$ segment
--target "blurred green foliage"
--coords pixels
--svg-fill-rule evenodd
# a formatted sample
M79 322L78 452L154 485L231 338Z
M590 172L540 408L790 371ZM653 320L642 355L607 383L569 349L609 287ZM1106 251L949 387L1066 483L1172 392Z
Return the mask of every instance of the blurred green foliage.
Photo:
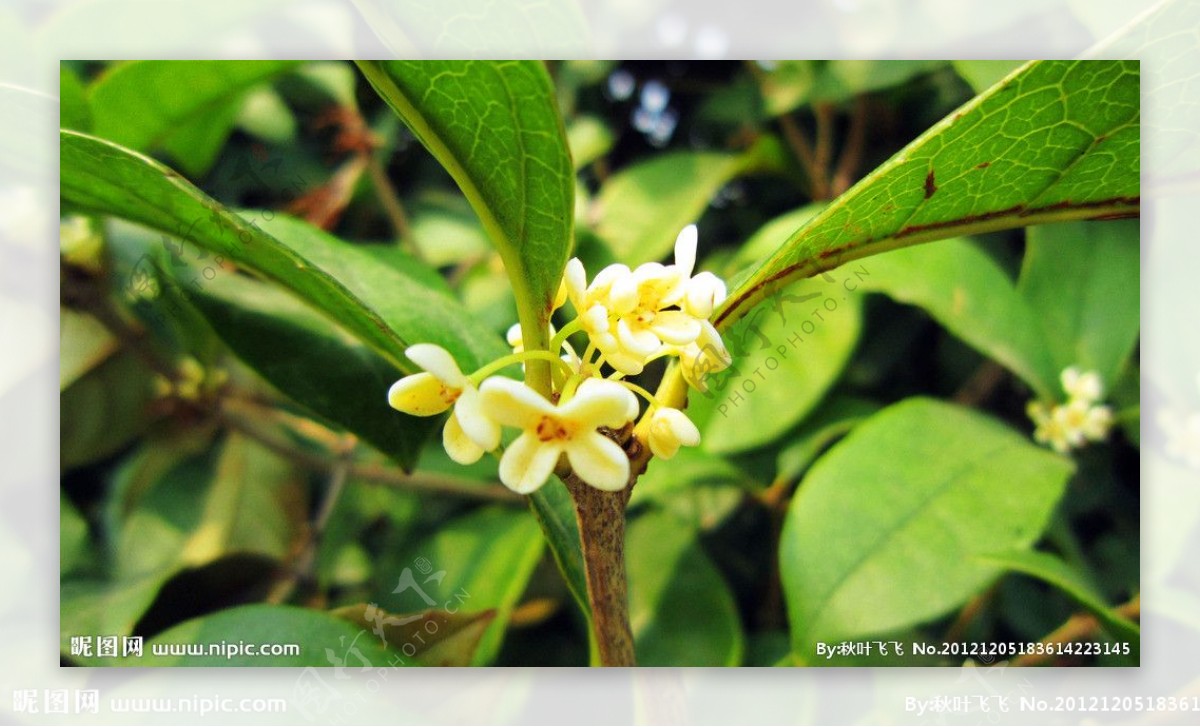
M1097 616L1096 642L1133 642L1129 654L1053 658L1057 663L1136 665L1139 529L1138 224L1088 218L1137 214L1137 68L1110 61L1028 64L1001 62L609 62L386 64L153 61L62 64L61 648L65 664L586 665L589 645L575 525L566 491L552 481L529 504L498 485L495 461L454 466L436 441L441 422L413 419L387 408L386 387L413 368L403 348L427 340L449 348L465 371L505 353L504 332L529 305L552 297L566 257L577 254L589 267L664 259L680 227L699 222L701 267L724 276L732 289L720 326L736 365L689 399L703 443L668 462L653 460L632 493L627 546L631 615L639 662L646 665L961 664L962 656L817 658L816 643L861 640L1020 642L1041 640L1081 609ZM1105 441L1063 456L1034 443L1026 403L1064 401L1058 374L1072 364L1099 372L1119 423ZM263 657L151 653L155 643L298 643L300 654ZM145 636L146 658L82 653L79 637ZM664 372L653 366L637 380L651 389ZM490 109L520 96L524 102L493 118Z

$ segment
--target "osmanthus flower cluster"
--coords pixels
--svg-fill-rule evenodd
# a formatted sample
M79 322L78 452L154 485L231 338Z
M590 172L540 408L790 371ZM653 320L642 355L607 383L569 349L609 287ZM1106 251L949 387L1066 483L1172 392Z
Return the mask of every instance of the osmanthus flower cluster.
M1083 447L1089 441L1099 442L1106 438L1114 420L1111 408L1098 403L1103 397L1103 382L1096 372L1084 372L1073 366L1064 370L1061 375L1061 384L1067 396L1066 403L1049 406L1039 401L1030 402L1026 411L1035 424L1034 439L1040 443L1047 444L1060 453Z
M564 458L579 479L600 490L622 490L629 482L630 462L625 450L608 435L639 419L639 395L647 401L647 408L634 432L656 457L671 459L681 446L696 446L700 440L699 430L682 411L663 405L653 394L624 378L641 373L649 361L678 356L685 380L703 391L707 374L728 368L731 358L709 317L726 296L725 284L711 272L694 273L698 230L690 224L676 238L674 264L647 263L632 269L619 263L605 267L589 282L579 259L569 260L553 309L570 303L575 316L559 330L549 327L550 350L525 350L519 323L507 335L514 352L466 376L448 351L429 343L412 345L405 354L424 371L398 380L387 393L390 406L412 415L429 416L452 410L443 430L443 444L450 457L463 465L477 461L484 452L501 450L502 426L517 429L518 435L503 450L499 470L500 480L509 488L524 495L542 486ZM521 382L495 374L503 368L533 359L548 360L552 365L552 390L550 399ZM588 341L581 352L568 341L570 336L583 333Z

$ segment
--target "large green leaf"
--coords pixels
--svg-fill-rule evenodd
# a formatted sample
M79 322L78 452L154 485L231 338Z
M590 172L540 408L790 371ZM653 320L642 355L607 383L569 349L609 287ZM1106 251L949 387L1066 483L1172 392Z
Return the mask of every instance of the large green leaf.
M151 60L119 64L99 78L89 89L88 98L94 119L93 134L138 151L166 150L190 175L203 174L212 163L232 128L242 101L249 89L294 67L297 61L185 61Z
M670 252L680 230L700 217L720 189L731 180L762 165L765 152L762 147L753 147L750 151L740 154L682 151L659 155L623 170L606 181L596 199L593 214L597 218L596 231L610 246L618 260L633 265L661 258Z
M527 348L546 348L546 326L572 240L575 179L562 120L558 113L553 85L545 68L537 61L363 61L358 66L377 91L451 175L467 197L501 255L513 287ZM549 376L548 366L530 362L527 369L531 382L542 389Z
M295 607L260 604L236 607L179 624L146 641L142 658L129 656L116 663L121 666L297 666L340 667L352 673L404 664L397 655L388 651L367 629L329 614ZM298 653L267 655L219 652L220 644L240 645L241 641L259 648L297 649Z
M701 429L703 448L714 453L738 452L768 443L800 421L817 404L840 375L857 342L861 326L861 296L850 289L857 279L849 265L832 283L821 278L800 281L777 294L724 334L725 343L733 356L733 366L708 378L708 393L692 392L690 411Z
M482 637L473 662L477 666L491 663L498 654L511 613L521 596L543 552L544 541L536 523L522 511L492 505L441 524L435 533L408 548L394 560L394 570L378 573L378 579L391 595L385 599L389 611L408 612L434 607L449 611L458 610L477 612L494 609L497 615ZM426 564L427 571L420 570L420 563Z
M60 390L66 388L115 353L119 347L119 341L97 320L91 316L63 306L60 310Z
M1025 548L1039 538L1073 468L1069 461L1034 445L1024 437L985 416L945 403L914 397L886 409L860 425L812 466L790 507L780 539L781 573L797 659L815 658L815 643L891 632L942 616L985 587L1003 570L971 556Z
M240 435L230 433L216 456L205 455L189 458L153 482L119 529L115 577L127 581L152 572L165 578L181 568L201 566L232 553L254 554L279 559L288 555L306 516L305 496L289 462Z
M503 350L497 336L485 333L445 291L430 290L429 279L395 261L382 263L374 255L295 220L264 211L248 219L227 210L167 168L143 156L100 139L63 130L61 140L63 202L93 211L122 217L187 240L282 285L372 347L402 372L416 370L403 354L410 343L434 342L450 350L465 369L479 365ZM267 233L267 229L286 238L285 242Z
M396 665L433 666L470 666L484 631L495 615L494 611L475 613L429 609L414 614L391 614L384 612L374 604L361 603L335 609L331 614L371 631L380 641L380 645L392 651Z
M152 376L139 358L126 350L110 357L61 392L60 464L63 471L96 461L116 453L145 431L154 416L150 406L155 396Z
M1139 230L1136 221L1097 223L1075 223L1031 228L1018 288L1040 320L1046 347L1055 373L1073 365L1099 372L1106 388L1112 389L1137 340L1140 323L1140 259Z
M417 461L422 445L440 419L414 417L396 412L386 402L386 391L401 374L395 366L293 297L272 286L240 276L223 275L187 291L190 298L230 349L275 387L316 414L357 435L409 468Z
M991 565L998 565L1010 571L1034 577L1060 589L1095 616L1113 638L1137 645L1140 640L1140 628L1105 604L1103 597L1098 594L1094 586L1081 574L1074 570L1058 557L1044 552L1021 550L977 556L981 561Z
M634 635L637 661L640 666L737 666L744 650L744 639L732 593L701 547L695 531L684 521L665 511L650 510L633 519L628 528L626 553L628 564L630 619Z
M1137 62L1103 61L1034 61L943 119L853 187L794 234L735 290L714 316L722 330L786 283L878 252L949 237L1053 221L1137 214L1139 210L1139 74Z
M920 306L953 334L1014 372L1043 397L1050 398L1057 389L1058 372L1043 336L1039 318L1044 312L1020 294L1009 275L980 247L968 240L954 239L930 245L892 251L855 266L867 272L857 282L864 290L882 292L900 302Z

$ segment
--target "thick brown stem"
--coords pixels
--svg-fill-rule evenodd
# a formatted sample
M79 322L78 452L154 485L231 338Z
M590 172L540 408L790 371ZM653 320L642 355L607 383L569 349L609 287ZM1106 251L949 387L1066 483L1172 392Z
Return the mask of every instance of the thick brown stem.
M629 620L624 550L625 510L631 488L615 492L601 491L586 484L572 473L564 479L574 501L580 534L589 604L592 612L593 637L601 666L635 666L635 657L632 633Z

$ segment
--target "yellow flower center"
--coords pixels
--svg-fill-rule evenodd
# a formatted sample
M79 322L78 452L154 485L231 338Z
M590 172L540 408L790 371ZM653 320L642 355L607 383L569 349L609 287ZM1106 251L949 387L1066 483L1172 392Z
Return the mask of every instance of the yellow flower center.
M447 404L454 404L461 394L462 390L457 388L449 387L443 384L440 387L439 397Z
M536 427L535 432L540 442L548 442L556 440L565 441L571 439L575 432L575 427L569 423L547 415L543 415Z

